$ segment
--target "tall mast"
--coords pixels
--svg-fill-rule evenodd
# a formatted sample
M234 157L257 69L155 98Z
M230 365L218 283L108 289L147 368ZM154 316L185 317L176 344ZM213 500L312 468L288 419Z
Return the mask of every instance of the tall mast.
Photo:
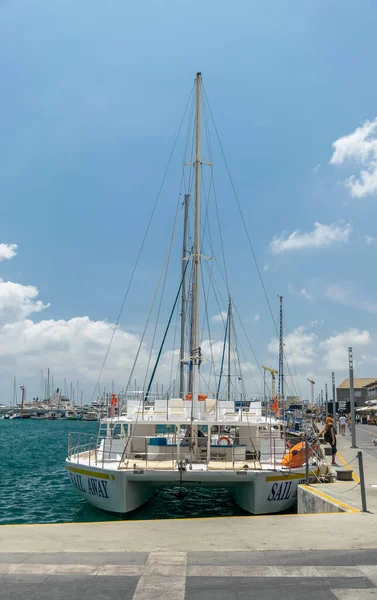
M229 402L231 398L231 318L232 310L231 299L229 296L228 313L228 375L227 398Z
M280 321L279 344L279 375L280 391L281 409L281 413L284 424L285 418L285 406L284 383L284 354L283 331L283 297L281 296L279 297L280 305ZM285 434L285 428L284 430L284 436Z
M200 234L200 222L201 210L200 203L201 181L201 115L202 93L202 82L201 73L197 73L196 78L196 106L195 159L195 192L194 215L194 237L193 260L193 284L192 307L192 331L191 348L192 374L192 409L194 414L194 407L198 407L198 393L200 360L199 335L200 303L200 263L201 257Z
M17 403L17 395L16 382L16 378L14 375L13 397L13 406L16 407Z
M23 415L24 411L24 406L26 393L26 389L24 385L22 385L21 388L22 392L21 407L21 415Z
M185 193L184 200L184 226L183 237L182 260L182 275L181 298L181 329L180 352L180 371L179 392L179 396L184 400L185 392L185 376L184 371L185 365L184 361L185 341L186 304L186 276L185 276L187 264L186 256L187 254L187 240L188 218L189 201L190 195Z

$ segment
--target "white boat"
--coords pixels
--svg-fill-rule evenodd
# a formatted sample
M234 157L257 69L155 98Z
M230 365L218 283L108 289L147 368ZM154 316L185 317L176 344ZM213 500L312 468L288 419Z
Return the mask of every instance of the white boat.
M70 435L66 467L71 483L88 502L99 508L113 513L126 514L142 506L160 489L174 488L178 494L191 487L228 488L241 508L253 514L277 513L289 509L295 504L298 484L305 481L306 469L314 471L301 447L293 460L291 455L284 461L286 453L284 425L274 415L262 416L260 404L236 410L230 391L231 381L230 369L231 299L229 303L224 342L228 342L228 391L224 400L218 392L213 398L202 392L203 381L200 370L202 362L199 315L200 284L201 280L200 267L202 259L200 210L201 168L204 161L201 155L201 131L202 79L197 73L196 80L195 155L191 163L195 172L194 241L191 254L185 250L186 233L184 239L182 278L182 314L180 366L180 390L188 390L173 398L165 397L151 401L150 386L147 391L127 400L127 405L120 406L114 393L109 416L101 421L98 435L95 439L84 441L84 434ZM185 359L182 338L185 332L185 270L189 262L192 267L190 286L190 323L189 356ZM283 375L283 346L281 338L281 406L284 406Z
M48 420L48 418L46 414L37 413L35 414L31 414L30 419L33 420Z

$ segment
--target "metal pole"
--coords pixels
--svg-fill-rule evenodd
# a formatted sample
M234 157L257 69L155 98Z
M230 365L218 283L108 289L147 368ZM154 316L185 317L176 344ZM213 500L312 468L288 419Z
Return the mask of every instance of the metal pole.
M353 359L352 347L348 347L349 359L349 369L350 391L350 397L351 419L351 448L357 448L356 443L356 439L355 416L355 407L354 384Z
M332 379L333 399L333 406L332 410L333 414L333 424L335 431L336 432L337 432L336 421L336 397L335 378L335 374L336 373L332 372Z
M328 414L328 387L326 382L325 384L325 415L327 418Z
M199 337L200 333L199 329L200 301L200 277L201 255L201 240L200 242L201 224L200 218L201 212L200 196L201 190L201 167L202 163L201 152L201 119L202 87L201 73L197 73L196 78L196 131L195 140L196 144L195 153L195 187L194 220L193 278L192 315L192 329L191 352L190 360L192 361L192 419L198 410L198 393L200 360Z
M305 465L306 469L305 471L306 485L309 485L309 447L307 438L306 437L305 444L306 463Z
M268 412L266 400L266 371L267 370L263 369L263 389L264 401L264 405L266 416L268 415Z
M231 376L230 372L231 366L231 309L231 299L229 296L228 315L228 373L227 398L229 402L231 398Z
M363 461L362 452L360 451L359 450L357 454L358 458L359 472L360 482L361 496L362 508L362 512L367 512L366 492L365 487L365 483L363 465Z
M323 415L323 390L321 390L320 400L321 404L320 411L321 409L321 415Z
M183 236L182 259L182 277L181 300L181 328L180 351L180 369L179 392L179 396L184 400L185 392L185 376L184 369L185 335L186 313L186 279L185 275L186 271L187 239L188 218L189 202L190 195L185 193L184 200L184 227Z
M279 296L280 306L280 327L279 350L279 368L280 382L281 404L281 412L283 424L284 440L284 448L286 441L285 416L285 401L284 378L284 353L283 330L283 296Z

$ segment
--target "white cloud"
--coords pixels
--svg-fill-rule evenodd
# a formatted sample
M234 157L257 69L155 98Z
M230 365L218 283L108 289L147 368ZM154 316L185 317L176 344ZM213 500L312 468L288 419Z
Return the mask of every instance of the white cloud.
M256 322L258 322L260 320L260 316L261 315L257 314L253 317L253 321Z
M346 370L348 367L348 347L352 347L361 348L370 344L372 341L370 334L367 330L361 330L356 328L352 328L340 333L336 333L325 341L321 342L320 347L324 349L325 353L323 357L325 363L328 369L337 370Z
M218 341L204 340L201 344L201 348L203 356L208 360L211 360L212 356L213 356L214 361L221 359L223 352L224 345L223 341Z
M213 316L212 319L213 322L222 323L226 321L227 319L227 312L225 311L221 311L221 312Z
M371 246L376 247L377 245L377 238L370 236L364 236L365 238L365 243L367 246Z
M348 307L357 308L365 311L371 314L377 314L377 303L367 298L363 295L358 295L353 289L352 285L347 285L331 284L326 291L326 296L333 301L338 302Z
M269 269L269 265L264 265L263 270L265 272Z
M292 283L288 283L288 290L290 294L297 296L302 296L306 299L308 300L312 298L312 294L310 294L306 288L303 288L299 290L298 291Z
M345 302L346 301L348 296L348 292L343 288L336 284L332 284L327 288L326 292L326 296L332 300L341 302Z
M23 319L17 322L9 323L0 328L0 355L3 368L7 365L15 372L21 371L23 376L31 377L37 374L43 365L51 367L52 372L58 377L70 376L79 379L83 378L92 382L96 380L108 345L113 331L113 324L102 321L91 321L88 316L63 320L43 320L36 323L29 319ZM139 343L139 337L118 329L114 337L111 352L111 359L107 362L106 375L109 380L122 377L122 385L126 377L126 370L130 371ZM145 346L141 352L141 362L146 368L148 355ZM141 376L141 369L137 374Z
M303 287L300 291L300 293L303 297L307 299L311 299L312 298L312 294L311 294L304 288Z
M345 184L352 196L360 198L370 195L377 194L377 118L373 121L367 121L353 132L336 140L332 145L334 152L329 164L343 164L346 160L353 161L361 165L361 169L358 178L354 174L346 180Z
M284 340L285 352L288 363L292 362L296 365L307 365L313 362L315 355L315 348L317 341L317 336L312 333L307 333L304 326L299 326L287 335L286 335ZM278 343L277 339L272 339L268 345L268 350L271 354L275 352Z
M313 170L316 174L321 166L320 164L317 164L316 167L315 166Z
M325 322L322 320L314 320L310 322L310 326L313 327L318 326L323 324Z
M37 287L30 285L23 285L9 281L5 282L0 277L0 325L13 322L27 317L34 313L40 312L50 305L44 305L42 301L36 299L39 293Z
M16 256L17 252L16 253L17 245L15 244L10 244L0 243L0 262L11 259L15 256Z
M350 224L342 224L341 222L328 225L324 225L315 221L314 228L311 232L300 232L297 230L287 236L283 234L279 237L274 237L269 246L272 253L277 254L289 250L296 250L308 248L315 248L327 246L338 242L347 243L352 229Z

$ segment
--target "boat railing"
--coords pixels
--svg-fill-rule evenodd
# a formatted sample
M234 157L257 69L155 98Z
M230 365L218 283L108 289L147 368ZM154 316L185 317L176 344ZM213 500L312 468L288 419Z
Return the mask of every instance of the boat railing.
M280 439L272 439L270 447L261 447L257 439L248 441L249 443L240 443L226 436L222 441L213 439L208 444L208 438L198 437L196 441L190 438L177 439L172 433L170 436L131 436L125 445L123 453L117 468L152 469L176 469L184 464L187 469L192 464L203 464L210 470L222 469L226 470L243 469L247 465L247 469L261 469L262 462L277 470L281 468L281 461L285 453L284 441Z
M97 464L97 437L98 436L81 432L70 433L68 435L68 460L79 463L83 461L90 464Z
M95 435L79 432L69 434L68 441L68 459L73 462L102 467L110 463L116 463L119 469L129 468L140 469L176 469L181 467L190 468L190 464L204 464L209 470L260 469L262 464L267 464L272 468L277 470L281 468L281 461L285 452L284 442L278 438L271 438L269 445L260 445L257 439L248 441L248 443L238 443L236 439L226 436L221 436L225 439L211 439L210 443L206 437L198 437L196 441L187 437L178 439L174 434L149 436L137 436L117 438L107 437L99 439Z

